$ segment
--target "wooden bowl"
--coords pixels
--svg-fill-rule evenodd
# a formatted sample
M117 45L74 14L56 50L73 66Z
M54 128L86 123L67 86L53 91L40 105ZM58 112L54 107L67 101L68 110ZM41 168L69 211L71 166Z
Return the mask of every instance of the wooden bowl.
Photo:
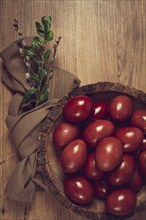
M42 126L40 132L38 149L37 153L38 167L42 175L44 181L50 190L63 206L81 215L91 219L98 219L102 220L106 219L111 220L119 218L106 212L104 206L104 202L98 199L94 199L92 203L86 206L80 206L73 203L68 199L64 193L63 184L64 174L60 166L58 154L55 150L52 140L52 135L55 128L62 120L63 122L62 111L63 107L68 100L72 97L83 94L87 95L93 99L93 101L98 101L103 100L109 102L111 99L120 94L125 94L130 97L133 101L134 110L141 108L146 109L146 94L143 92L133 88L127 87L129 86L124 86L118 83L104 82L97 82L99 83L84 86L76 89L71 92L67 97L63 97L59 102L58 105L52 108ZM141 191L137 195L138 201L137 206L134 212L126 216L120 217L120 219L125 219L133 215L141 212L145 209L146 205L146 186L144 186Z

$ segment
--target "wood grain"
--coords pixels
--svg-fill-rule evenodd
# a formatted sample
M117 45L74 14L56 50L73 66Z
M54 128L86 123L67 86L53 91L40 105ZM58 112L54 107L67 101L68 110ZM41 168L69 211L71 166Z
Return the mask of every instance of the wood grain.
M2 50L16 39L16 34L12 27L14 17L18 17L25 36L35 35L34 21L39 20L42 15L51 15L53 18L52 26L56 37L61 34L62 40L58 52L57 65L77 75L81 80L83 85L93 83L100 81L106 81L119 82L142 90L146 92L146 37L146 0L92 0L88 1L84 0L35 0L0 0L0 50ZM17 162L17 159L14 147L5 124L5 118L7 114L7 109L11 94L3 84L0 84L0 178L0 219L5 220L68 220L83 220L84 218L70 212L59 204L57 200L49 193L41 192L37 192L33 204L22 204L8 200L4 193L4 188ZM141 220L145 219L146 212L141 215ZM2 73L2 66L0 62L0 73ZM137 216L129 219L136 220Z

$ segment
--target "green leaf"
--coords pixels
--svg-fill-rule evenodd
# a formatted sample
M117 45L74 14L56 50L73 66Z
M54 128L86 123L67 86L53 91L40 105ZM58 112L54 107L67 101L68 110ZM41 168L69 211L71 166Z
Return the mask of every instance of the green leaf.
M38 75L36 73L32 73L34 74L31 74L31 79L35 82L36 86L40 84L40 80Z
M50 16L46 17L46 21L51 24L52 18L53 17Z
M38 89L33 87L31 89L26 92L22 101L22 104L26 103L27 101L31 99L32 95L34 95L37 91L38 93Z
M44 31L42 30L37 29L37 31L38 35L44 38Z
M50 23L50 25L52 20L51 16L45 17L47 16L43 16L41 19L42 23L44 26L48 23Z
M49 57L51 53L51 50L49 49L45 52L44 57L45 62L47 60L48 60Z
M45 37L45 41L48 42L52 40L53 40L54 34L52 30L50 30L46 35Z
M40 70L39 68L38 75L40 80L43 81L43 80L46 76L48 72L47 71L46 69L41 68Z
M36 21L35 24L36 24L36 28L39 30L43 31L43 27L40 23Z
M41 61L37 59L33 58L33 63L34 63L38 66L42 66L42 61Z
M29 97L38 91L38 89L33 87L25 93L25 97Z
M48 17L44 16L43 16L41 20L42 20L42 23L44 27L44 31L45 37L46 35L49 31L51 27L51 21L52 19L49 15Z
M43 46L43 44L42 40L38 37L34 37L32 44L32 48L34 51L38 48Z
M48 100L48 88L47 87L43 87L45 88L41 88L43 89L41 90L38 103L40 104Z
M45 36L46 36L50 29L51 25L48 23L46 24L45 24L44 28L44 32Z
M32 53L32 51L27 49L23 49L23 51L22 51L24 56L27 57L25 56L32 57L35 55L33 51Z
M46 16L42 16L44 17L41 17L41 21L44 26L46 22Z

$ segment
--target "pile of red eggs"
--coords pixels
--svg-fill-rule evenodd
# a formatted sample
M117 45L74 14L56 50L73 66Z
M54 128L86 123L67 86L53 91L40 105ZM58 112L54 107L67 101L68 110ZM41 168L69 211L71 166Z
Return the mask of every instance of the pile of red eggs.
M125 95L118 95L114 98L108 104L104 102L95 102L94 104L90 97L84 95L80 95L70 99L65 105L63 109L63 113L64 121L55 128L53 135L53 139L54 145L60 153L60 165L65 173L64 188L65 193L70 200L79 205L84 205L92 202L95 197L105 200L105 209L110 213L118 215L123 215L128 214L135 209L137 202L136 193L142 188L146 174L146 139L144 135L146 134L146 110L140 109L134 111L133 106L132 99Z

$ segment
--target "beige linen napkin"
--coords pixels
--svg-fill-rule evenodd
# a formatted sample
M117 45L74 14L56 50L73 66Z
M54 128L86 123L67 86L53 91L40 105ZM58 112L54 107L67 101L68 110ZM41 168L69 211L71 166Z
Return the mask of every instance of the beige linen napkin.
M74 81L79 86L80 81L72 74L64 70L58 68L54 68L52 77L49 82L49 100L41 105L31 110L21 114L19 112L19 108L23 97L26 91L30 88L29 84L26 79L25 74L27 70L23 61L19 54L19 48L17 42L11 43L11 45L1 52L0 57L2 58L4 66L2 76L2 82L15 93L10 102L8 111L8 115L6 119L6 124L9 130L14 143L17 149L21 159L17 166L13 172L6 186L5 191L7 196L12 199L17 201L26 202L31 202L34 196L36 186L40 186L42 188L47 190L47 186L44 184L42 179L37 170L36 150L37 150L38 139L39 129L43 121L46 117L49 111L56 105L60 98L67 95L75 86ZM30 47L33 37L25 38L26 45Z

